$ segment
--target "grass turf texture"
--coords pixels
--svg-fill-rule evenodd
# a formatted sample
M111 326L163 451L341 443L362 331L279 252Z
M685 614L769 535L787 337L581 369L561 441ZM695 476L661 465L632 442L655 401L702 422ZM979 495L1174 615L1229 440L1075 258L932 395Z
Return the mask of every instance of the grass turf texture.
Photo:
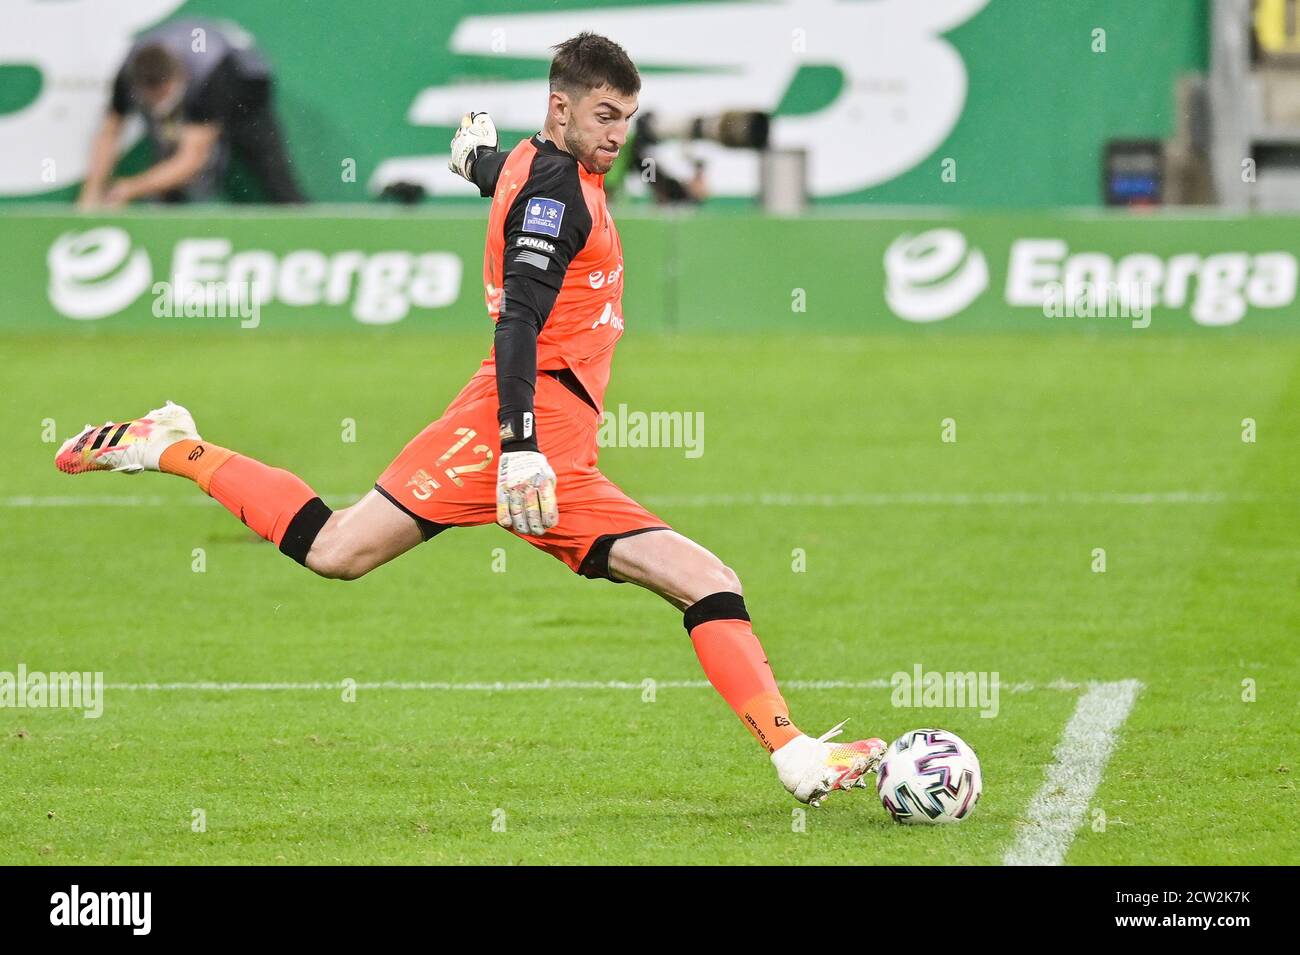
M601 463L613 479L739 571L759 633L781 680L884 680L897 670L998 670L1004 683L1138 678L1145 684L1066 861L1073 863L1284 863L1300 859L1296 798L1297 574L1300 342L1225 336L945 336L917 334L852 338L629 337L620 348L609 406L705 413L705 455L689 461L680 449L604 449ZM792 802L741 724L710 689L661 689L651 704L636 690L436 691L362 690L351 704L337 691L110 691L100 720L61 710L0 710L0 863L997 863L1011 844L1079 694L1051 689L1003 691L996 719L972 709L894 709L888 690L791 690L793 717L813 734L850 715L849 738L939 724L964 736L982 757L986 793L971 819L956 828L905 828L891 824L873 793L839 794L792 832ZM0 483L5 612L0 628L0 670L101 670L108 682L286 681L700 680L701 674L675 611L637 588L587 581L495 527L453 530L356 583L319 580L260 541L190 484L172 476L59 475L41 421L56 419L60 441L86 422L137 415L171 397L191 407L206 438L295 471L325 495L356 495L453 395L481 357L485 339L355 332L305 338L254 332L197 338L7 337L3 421L10 440ZM1125 503L1104 499L767 505L704 503L692 496L755 493L1223 493L1216 503ZM17 506L16 497L162 497L176 506ZM1241 442L1244 417L1258 420L1258 443ZM956 419L957 443L940 442L940 421ZM1106 548L1106 573L1090 571L1094 547ZM342 418L356 420L356 443L341 442ZM193 809L206 811L207 832L190 831ZM807 572L791 572L794 548L806 551ZM206 573L192 572L193 548L206 551ZM1244 679L1256 681L1257 702L1242 702ZM507 572L493 572L494 548L505 549Z

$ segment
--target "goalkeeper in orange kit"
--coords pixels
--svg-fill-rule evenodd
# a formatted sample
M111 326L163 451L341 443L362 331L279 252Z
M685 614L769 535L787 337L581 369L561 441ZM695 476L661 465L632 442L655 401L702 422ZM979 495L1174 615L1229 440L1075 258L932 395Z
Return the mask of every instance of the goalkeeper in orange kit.
M816 804L831 791L865 785L886 749L881 739L831 744L840 727L814 739L796 728L751 624L736 574L708 551L629 498L597 469L597 433L615 345L623 333L623 249L607 204L602 181L626 140L640 90L640 75L622 47L603 37L585 32L555 47L547 112L542 130L507 151L498 151L496 130L485 112L468 115L452 142L451 168L491 197L484 264L487 311L495 323L493 350L439 419L414 436L357 504L333 512L300 477L200 438L189 411L171 402L142 418L88 428L64 444L55 462L66 473L159 471L189 478L287 556L322 576L354 580L451 527L498 524L587 577L636 583L677 606L707 677L769 754L783 785L800 801Z

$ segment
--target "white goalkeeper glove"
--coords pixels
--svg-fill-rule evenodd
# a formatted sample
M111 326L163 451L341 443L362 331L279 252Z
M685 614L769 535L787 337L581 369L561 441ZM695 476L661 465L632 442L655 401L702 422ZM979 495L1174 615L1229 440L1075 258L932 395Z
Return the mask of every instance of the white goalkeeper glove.
M451 144L450 170L468 181L473 182L472 173L473 164L477 156L477 151L482 148L495 152L498 148L498 133L492 120L487 112L470 112L462 118L460 127L454 135Z
M536 451L516 451L503 453L499 462L497 486L497 523L504 527L512 527L518 533L539 536L558 523L559 518L556 497L556 476L543 454Z

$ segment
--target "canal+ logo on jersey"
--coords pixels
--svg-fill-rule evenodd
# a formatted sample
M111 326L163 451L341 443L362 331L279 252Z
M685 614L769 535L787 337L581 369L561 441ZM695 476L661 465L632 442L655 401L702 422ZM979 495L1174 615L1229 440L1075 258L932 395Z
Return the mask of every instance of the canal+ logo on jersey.
M547 198L537 198L528 200L523 227L523 231L543 234L558 238L565 209L565 203Z

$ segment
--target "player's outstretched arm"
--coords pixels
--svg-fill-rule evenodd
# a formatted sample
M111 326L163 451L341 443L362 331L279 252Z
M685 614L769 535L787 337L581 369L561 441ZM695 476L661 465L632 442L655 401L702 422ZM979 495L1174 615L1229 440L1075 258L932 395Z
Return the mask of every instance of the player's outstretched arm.
M483 197L490 198L494 193L498 176L508 154L499 150L499 137L494 124L488 113L480 111L466 114L452 140L449 168L455 173L478 187Z
M520 533L539 535L559 522L555 497L555 476L539 447L533 411L538 368L537 342L563 285L569 264L587 242L592 226L574 159L553 149L537 156L503 224L503 290L494 341L494 351L499 405L498 414L502 452L498 474L498 522Z
M551 303L542 306L538 299L538 291L528 279L516 276L507 279L503 298L510 306L503 308L493 336L499 406L498 415L501 452L498 469L497 498L497 522L522 534L541 535L558 523L555 473L538 447L533 412L537 369L537 338Z

